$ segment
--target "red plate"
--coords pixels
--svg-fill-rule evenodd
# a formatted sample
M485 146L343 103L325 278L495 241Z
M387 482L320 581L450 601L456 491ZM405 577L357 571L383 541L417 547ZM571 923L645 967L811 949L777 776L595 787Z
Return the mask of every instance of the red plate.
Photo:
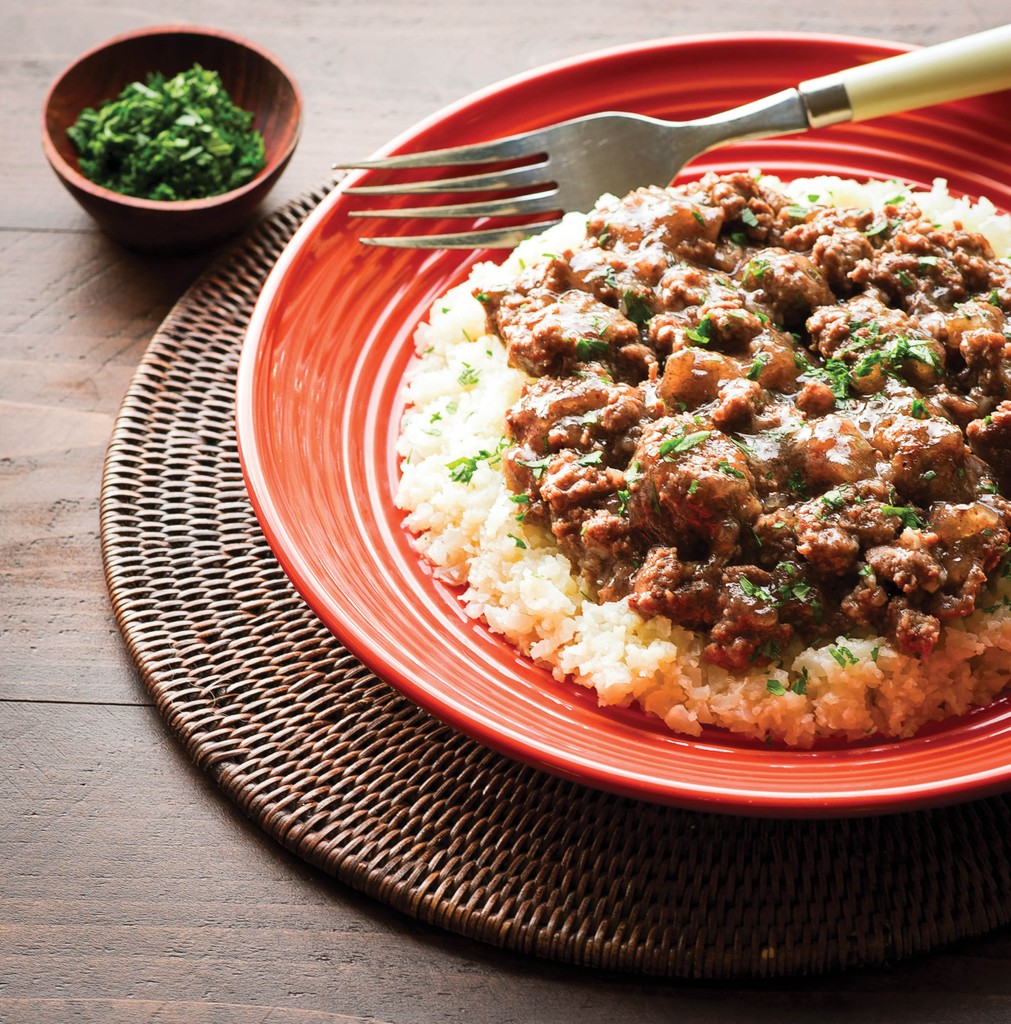
M352 201L337 191L328 196L294 237L270 276L253 316L241 359L237 403L238 438L249 491L267 537L288 575L328 628L363 662L427 711L510 756L583 783L643 799L718 811L774 815L834 815L890 811L982 795L1008 787L1011 776L1011 697L903 741L794 751L740 740L716 729L695 740L669 733L659 721L631 710L600 709L592 692L551 678L482 626L466 619L455 592L437 583L413 550L393 501L398 470L395 452L405 370L413 357L412 332L432 301L488 254L383 250L362 246L355 239L371 222L348 220ZM704 115L838 69L889 55L901 48L869 40L818 36L746 35L663 40L597 53L528 73L478 93L437 114L393 142L384 153L454 145L518 132L595 110L620 108L673 119ZM1010 94L1000 94L863 124L718 150L696 161L691 172L757 167L787 177L820 173L907 180L924 185L944 176L954 191L988 196L1002 209L1011 210Z

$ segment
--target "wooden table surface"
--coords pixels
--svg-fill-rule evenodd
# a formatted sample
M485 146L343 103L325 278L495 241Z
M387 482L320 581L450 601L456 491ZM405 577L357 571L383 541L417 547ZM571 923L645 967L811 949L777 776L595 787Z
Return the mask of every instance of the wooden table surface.
M413 921L323 876L291 856L241 816L185 757L151 704L125 649L107 597L100 555L98 502L104 454L120 400L146 345L176 298L215 259L213 251L187 258L152 258L129 253L101 235L51 174L38 143L44 89L68 61L108 37L148 23L199 23L233 29L272 49L298 77L308 106L302 144L263 213L321 183L335 154L366 154L428 113L474 89L537 65L612 44L723 29L840 32L927 44L1003 23L1008 0L954 4L925 0L806 5L739 0L720 6L700 0L515 1L501 7L470 0L254 0L120 4L107 0L42 0L3 7L0 26L0 579L0 1022L343 1022L668 1021L718 1022L800 1020L1003 1022L1011 1020L1011 929L915 960L836 976L766 983L704 984L604 975L489 949Z

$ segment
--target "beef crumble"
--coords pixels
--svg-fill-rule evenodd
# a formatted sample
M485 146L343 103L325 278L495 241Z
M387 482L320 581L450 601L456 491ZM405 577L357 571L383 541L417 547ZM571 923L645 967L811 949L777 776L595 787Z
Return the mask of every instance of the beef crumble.
M507 415L508 447L503 454L504 473L526 520L548 527L588 589L602 602L624 598L644 616L661 615L707 636L706 659L734 671L773 660L793 636L807 641L861 630L883 632L905 653L928 655L943 622L968 615L1007 554L1011 533L1011 263L995 257L983 236L930 223L912 199L898 197L880 213L818 205L803 207L750 174L708 175L690 185L641 188L590 213L586 238L575 248L528 267L505 291L477 293L513 364L534 378Z

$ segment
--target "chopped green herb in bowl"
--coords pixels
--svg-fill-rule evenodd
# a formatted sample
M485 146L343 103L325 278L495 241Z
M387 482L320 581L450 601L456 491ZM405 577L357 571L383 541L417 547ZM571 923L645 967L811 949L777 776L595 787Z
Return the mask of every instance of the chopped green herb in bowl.
M50 85L43 104L42 146L47 160L62 184L108 236L134 250L151 253L190 253L228 238L246 227L289 163L301 133L303 98L296 82L276 58L253 43L215 28L148 26L111 39L74 60Z
M263 136L253 126L253 115L234 105L217 72L197 65L170 78L156 72L148 75L146 82L135 81L126 86L117 97L96 108L86 108L67 132L78 152L81 171L96 184L121 194L160 201L203 199L241 187L262 170L266 162Z

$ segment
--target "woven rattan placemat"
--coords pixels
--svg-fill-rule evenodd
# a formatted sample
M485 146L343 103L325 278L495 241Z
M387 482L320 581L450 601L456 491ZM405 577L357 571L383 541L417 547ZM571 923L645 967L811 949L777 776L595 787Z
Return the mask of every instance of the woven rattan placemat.
M605 969L699 978L779 976L882 963L986 932L1011 920L1011 796L884 817L816 821L744 819L661 807L603 793L546 775L493 753L422 712L356 662L326 630L291 587L260 532L244 488L233 431L234 382L243 332L263 279L294 230L322 196L316 193L289 203L186 292L154 338L126 394L108 454L102 494L102 536L107 577L118 621L137 665L163 716L195 762L270 836L328 874L422 921L516 951Z

